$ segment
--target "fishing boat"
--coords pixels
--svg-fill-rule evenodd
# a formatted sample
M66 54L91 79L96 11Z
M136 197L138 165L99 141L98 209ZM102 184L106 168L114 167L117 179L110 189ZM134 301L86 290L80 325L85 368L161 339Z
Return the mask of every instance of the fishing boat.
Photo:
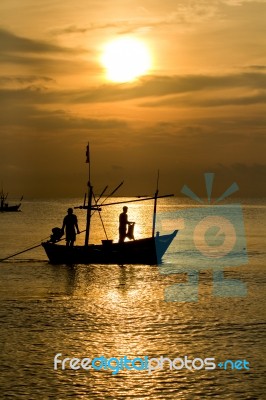
M169 195L158 196L158 175L157 182L157 189L154 196L142 199L105 203L105 201L117 191L123 182L116 188L113 191L104 201L100 202L100 200L107 187L103 191L99 198L96 200L90 180L90 168L89 171L88 192L85 196L83 205L75 207L76 208L87 210L85 242L84 245L69 246L57 243L62 240L61 228L53 228L53 233L48 241L41 243L51 264L116 264L120 265L131 264L153 265L160 264L165 253L178 232L177 229L170 234L162 235L155 231L157 200L161 198L173 196ZM146 201L148 200L154 200L152 233L150 237L138 239L134 240L134 236L132 230L135 226L131 227L131 240L126 241L119 243L114 243L113 240L104 239L101 244L92 244L89 239L90 235L91 217L96 211L100 214L102 207L141 201ZM86 153L89 166L89 144Z
M21 203L23 196L21 197L20 202L19 204L13 205L9 205L8 201L7 203L8 193L4 193L3 189L1 190L0 199L0 212L12 212L21 211L20 209Z

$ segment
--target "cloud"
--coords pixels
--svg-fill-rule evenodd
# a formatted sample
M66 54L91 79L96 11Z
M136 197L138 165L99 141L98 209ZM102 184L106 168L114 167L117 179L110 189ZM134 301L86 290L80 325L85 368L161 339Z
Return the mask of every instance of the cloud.
M111 102L145 98L152 97L163 97L171 95L189 93L200 91L238 88L259 89L266 89L266 74L253 72L245 73L211 76L205 75L185 75L166 77L168 76L152 76L141 79L138 83L134 84L104 85L94 89L83 90L76 94L73 93L73 102L78 103L103 102ZM142 104L148 106L162 105L165 103L161 102L147 103ZM165 101L168 105L168 100Z
M80 26L73 24L50 29L50 34L54 36L78 34L84 34L99 30L115 31L118 35L129 34L145 34L151 30L157 29L161 27L167 27L171 26L179 28L183 25L191 25L208 21L219 14L219 1L214 1L211 5L209 0L193 0L195 1L183 2L174 1L171 7L170 5L171 12L167 13L162 17L155 16L153 7L150 11L142 8L140 19L130 17L127 19L114 19L107 23L91 23L87 25ZM158 5L160 12L158 15L162 14L161 4Z
M8 52L9 53L60 53L73 52L73 50L69 49L43 41L30 39L23 37L17 35L0 27L0 52L4 53Z
M244 105L265 104L266 102L266 91L250 96L235 97L221 98L211 98L207 100L202 100L202 102L199 98L198 102L195 102L194 105L197 105L203 107L231 106L231 105L235 106Z
M266 3L266 0L235 0L220 0L220 2L229 6L241 6L245 4L246 3Z
M0 62L7 65L6 69L11 65L17 67L17 69L21 71L26 70L27 74L43 74L41 75L49 74L54 76L56 75L59 80L62 76L62 71L66 74L73 74L73 70L78 75L86 73L98 73L103 70L97 63L89 60L82 60L77 57L72 57L72 55L64 55L64 57L58 57L55 55L50 56L42 55L37 55L27 54L23 55L19 54L0 54Z
M85 155L85 148L88 138L91 144L94 168L94 181L98 182L99 187L104 187L114 175L119 181L126 177L125 194L148 193L152 190L151 180L156 181L156 172L160 167L161 183L161 192L172 192L179 194L181 185L190 183L197 193L205 196L203 175L206 171L219 172L219 182L215 188L220 193L234 180L238 182L241 189L240 195L262 193L264 189L255 187L252 172L257 174L258 170L254 168L245 178L245 171L238 165L265 165L265 128L266 116L261 117L260 121L256 118L248 118L242 115L232 118L216 118L212 115L207 118L201 115L197 117L193 116L170 122L166 120L144 127L134 128L131 124L119 119L104 118L106 119L82 118L59 109L52 111L35 109L21 106L19 111L16 107L7 116L6 112L1 113L1 119L8 118L7 125L2 129L0 154L1 171L5 170L5 164L12 162L19 167L21 179L26 184L29 177L32 192L40 196L46 193L50 195L69 193L69 177L73 177L72 194L79 193L85 180L82 174ZM263 168L260 174L260 181L265 182ZM45 186L43 182L52 180L54 184Z
M204 96L199 93L196 97L195 94L191 95L179 96L172 96L166 99L157 101L146 102L141 104L142 107L206 107L213 107L236 106L243 106L259 104L266 104L266 91L260 91L253 95L248 96L244 95L233 96L229 96L225 94L223 96L219 93L214 96Z
M205 0L196 0L188 2L182 2L176 5L176 10L169 15L166 22L171 23L182 23L187 25L201 23L211 19L219 14L218 4L216 1L212 2Z
M38 40L34 40L19 36L0 27L0 61L2 65L6 64L3 69L3 72L5 67L7 72L10 65L15 66L17 73L22 75L22 71L26 71L28 76L37 74L41 76L49 74L62 76L62 72L65 74L73 74L73 70L78 74L90 71L91 72L97 72L100 70L99 65L95 62L83 59L79 55L83 56L86 51L80 48L68 48L52 44L48 42ZM8 71L5 75L9 76ZM1 78L3 83L3 78ZM7 79L5 81L7 84Z
M0 90L0 100L1 106L5 108L10 107L14 107L20 104L27 105L36 104L34 105L41 104L52 104L56 103L59 98L56 92L49 91L44 87L38 84L32 84L34 85L27 86L23 88L16 88L12 89L8 88Z
M54 36L63 35L84 34L99 30L115 30L117 34L146 33L153 29L157 29L161 27L174 27L179 29L183 27L193 27L193 26L220 18L224 20L226 16L224 5L233 7L245 5L247 3L253 3L255 0L211 0L192 0L185 2L181 0L168 0L166 4L162 7L161 1L154 1L151 7L139 7L133 11L133 15L138 15L138 18L129 16L127 19L114 19L106 23L93 22L87 25L80 26L76 24L71 24L64 26L60 26L50 29L50 34ZM256 3L265 3L266 0L257 0ZM166 14L163 15L163 10ZM106 4L104 6L106 11Z
M112 118L86 118L71 114L63 110L59 109L52 111L44 110L40 110L34 107L26 106L15 106L12 108L6 108L4 113L1 113L0 120L1 127L12 127L32 129L38 132L45 131L43 132L49 131L66 130L70 131L74 129L81 130L92 129L106 131L104 130L121 129L127 129L127 124L125 121Z
M184 75L168 77L166 76L152 76L141 79L138 83L128 84L108 84L86 89L68 90L56 90L52 88L47 88L35 81L23 88L0 89L0 102L2 99L3 104L10 103L15 104L23 101L24 104L49 104L58 103L62 104L107 103L151 98L152 100L143 102L141 106L151 107L183 105L190 106L204 106L241 105L257 104L265 102L266 74L259 72L247 72L243 73L212 76L204 75ZM229 96L221 92L234 89L240 90L239 94ZM49 84L49 78L43 82ZM215 93L215 91L222 93Z
M147 21L135 21L125 20L115 21L111 23L100 24L98 23L91 23L90 25L81 27L74 25L69 25L61 27L50 29L50 35L55 36L66 35L85 34L100 30L101 31L115 31L116 34L121 35L133 34L139 35L143 35L148 33L152 29L161 26L165 25L169 25L169 21L165 21L150 19L145 20ZM173 24L173 22L170 23Z
M3 75L5 76L0 76L0 83L1 87L6 86L17 85L22 86L32 84L44 84L42 83L48 84L55 83L55 81L53 78L45 76L29 75Z
M236 162L229 165L219 164L216 169L218 173L223 177L231 177L235 179L240 189L237 196L261 197L266 197L266 187L264 183L266 179L266 165L263 163L254 162L252 163L246 163Z
M118 22L101 24L97 23L92 23L88 26L80 27L76 25L69 25L61 27L54 28L50 30L50 33L55 36L60 35L74 34L79 33L77 34L82 34L97 30L103 30L111 28L117 28L124 27L129 25L129 21L120 21Z
M54 28L50 30L50 34L57 36L58 35L70 34L77 33L83 33L81 34L88 32L89 29L86 27L82 28L75 25L69 25L64 27L58 28Z
M252 70L262 71L266 71L266 66L264 65L252 65L245 67Z

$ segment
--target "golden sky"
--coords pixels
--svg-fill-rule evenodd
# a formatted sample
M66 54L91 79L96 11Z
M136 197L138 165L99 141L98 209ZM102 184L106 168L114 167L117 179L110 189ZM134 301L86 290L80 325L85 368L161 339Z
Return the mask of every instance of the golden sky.
M257 197L266 196L265 180L266 174L265 147L266 109L266 0L111 0L2 0L0 4L1 100L0 129L0 179L9 192L29 196L82 196L86 182L85 147L90 141L92 178L96 191L100 191L107 184L115 185L124 179L125 183L119 194L153 193L155 186L158 167L161 175L161 192L170 192L179 195L182 185L187 184L200 195L204 195L203 172L216 172L216 193L218 197L234 180L240 186L239 196ZM151 68L143 75L130 82L113 82L107 79L101 59L106 44L122 37L138 39L148 48L152 59Z

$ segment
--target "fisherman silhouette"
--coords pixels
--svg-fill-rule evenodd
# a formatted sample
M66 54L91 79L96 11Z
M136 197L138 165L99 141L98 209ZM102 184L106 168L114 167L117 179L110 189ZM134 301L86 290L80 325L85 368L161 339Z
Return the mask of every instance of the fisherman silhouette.
M119 243L123 243L125 239L127 236L127 225L129 225L132 223L128 221L128 217L127 213L128 207L126 206L123 207L123 212L120 214L119 219Z
M78 226L78 222L77 217L74 213L73 215L73 210L74 209L70 208L67 210L68 214L64 217L62 229L63 234L65 229L66 231L66 246L74 247L73 246L76 239L76 230L79 235L80 232Z

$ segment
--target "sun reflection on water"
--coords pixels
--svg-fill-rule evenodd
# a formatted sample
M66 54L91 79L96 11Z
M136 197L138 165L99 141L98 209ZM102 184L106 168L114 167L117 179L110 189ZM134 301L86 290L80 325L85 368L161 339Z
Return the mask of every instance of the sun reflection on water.
M115 265L105 266L99 265L53 266L48 263L42 248L37 248L28 256L5 262L1 267L0 291L1 301L1 366L0 385L7 397L35 398L116 399L157 399L161 400L219 398L230 400L235 396L246 398L263 398L264 361L262 356L263 318L265 313L263 268L265 257L263 249L265 224L265 205L252 204L244 208L251 264L238 270L228 269L226 273L228 278L240 278L247 283L249 290L246 298L213 298L213 278L210 271L201 271L199 279L199 302L164 302L164 290L167 286L187 281L187 274L162 276L156 266L128 265L121 267ZM172 359L180 356L199 357L214 356L221 361L225 357L234 359L247 358L256 370L244 374L240 371L235 371L230 375L224 371L179 371L159 370L148 376L146 371L120 371L115 377L109 370L93 371L53 370L53 361L56 353L61 353L65 357L129 357L168 357ZM0 248L4 257L26 247L43 237L48 236L52 227L60 225L68 207L78 205L78 199L67 199L63 201L39 202L25 202L23 212L16 216L3 216L5 230L0 230ZM140 203L129 204L128 218L136 221L135 238L151 236L153 204L147 201L143 207ZM123 205L103 208L102 214L109 238L118 241L118 221ZM91 243L100 243L104 236L98 216L94 214ZM165 211L188 206L183 199L168 199L161 208ZM86 215L85 211L77 209L76 213L79 219L80 229L84 228ZM184 252L186 243L184 242L178 255L178 261L182 267L185 263ZM84 235L77 238L83 245Z

